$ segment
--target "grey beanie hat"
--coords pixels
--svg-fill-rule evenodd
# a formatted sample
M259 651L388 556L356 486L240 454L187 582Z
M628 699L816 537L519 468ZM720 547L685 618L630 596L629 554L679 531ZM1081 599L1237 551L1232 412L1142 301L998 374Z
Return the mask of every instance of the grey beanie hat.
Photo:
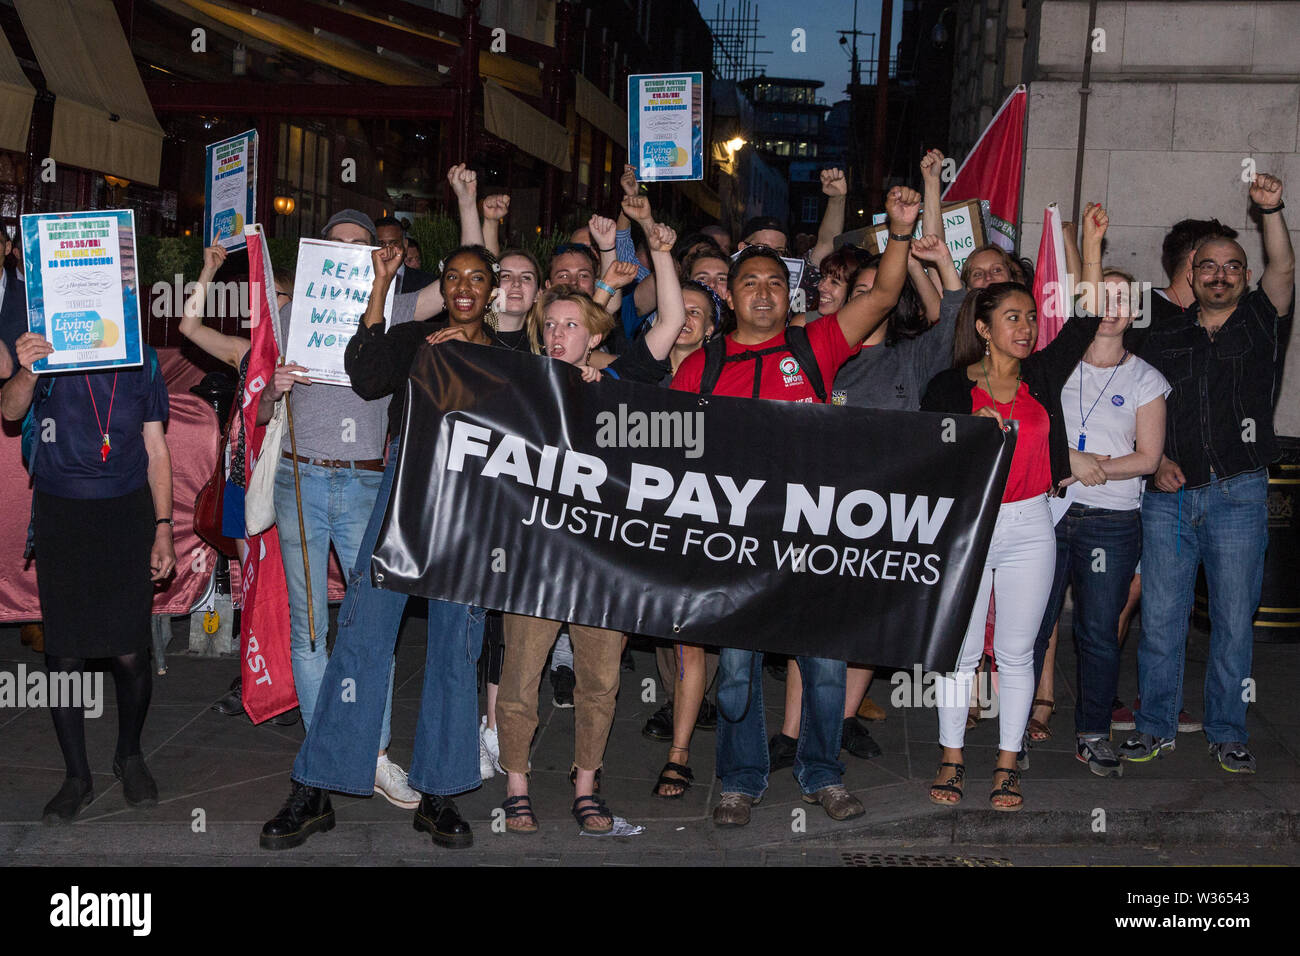
M359 210L348 208L339 211L332 215L322 230L321 237L328 239L329 233L334 226L346 223L355 224L365 229L373 237L375 233L375 226L371 218Z

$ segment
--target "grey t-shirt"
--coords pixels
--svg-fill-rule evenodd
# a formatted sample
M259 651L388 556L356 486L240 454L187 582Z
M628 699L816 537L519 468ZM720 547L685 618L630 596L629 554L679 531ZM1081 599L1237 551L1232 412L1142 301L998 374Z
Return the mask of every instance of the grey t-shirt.
M917 338L903 340L889 347L883 344L863 349L844 364L836 375L831 392L831 404L858 407L916 411L920 408L921 399L931 378L952 365L956 318L966 294L964 290L945 292L942 298L939 321Z
M336 460L379 460L384 456L389 396L371 401L362 400L350 387L317 383L309 386L297 385L291 391L297 452L300 457ZM395 296L390 325L413 320L418 292ZM287 342L291 321L291 305L280 308L281 342ZM290 447L287 434L282 448L287 452Z

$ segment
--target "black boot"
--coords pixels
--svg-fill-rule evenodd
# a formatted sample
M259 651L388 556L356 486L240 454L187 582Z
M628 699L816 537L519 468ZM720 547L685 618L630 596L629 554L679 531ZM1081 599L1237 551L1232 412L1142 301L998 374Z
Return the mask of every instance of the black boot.
M664 741L671 741L673 737L673 719L672 706L671 702L665 704L650 717L642 728L642 735L650 739Z
M259 841L261 848L273 850L287 849L303 844L312 833L330 831L335 825L335 815L327 791L293 781L290 795L276 817L264 825Z
M93 799L93 787L91 782L68 776L58 792L44 808L42 822L47 825L59 825L71 823L75 818Z
M414 815L413 826L416 831L431 833L433 844L449 848L467 848L473 845L473 835L469 824L460 814L454 802L450 797L434 795L422 794L421 802Z
M242 716L245 712L242 700L242 682L240 676L236 676L229 689L228 693L213 704L211 709L226 716Z
M131 807L154 807L159 799L157 786L145 763L143 756L139 754L129 756L115 755L113 766L114 776L122 782L125 800Z

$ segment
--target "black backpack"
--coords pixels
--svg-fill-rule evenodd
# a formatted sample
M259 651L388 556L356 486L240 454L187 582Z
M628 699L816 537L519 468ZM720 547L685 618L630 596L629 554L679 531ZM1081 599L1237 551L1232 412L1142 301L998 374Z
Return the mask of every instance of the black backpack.
M746 350L736 355L726 355L725 337L719 336L704 345L705 359L699 391L702 396L711 394L720 377L724 364L729 362L754 361L755 366L752 397L759 398L763 356L774 354L789 354L793 356L808 378L809 383L820 402L826 403L827 396L820 370L804 327L791 325L785 329L786 339L785 344L758 350Z

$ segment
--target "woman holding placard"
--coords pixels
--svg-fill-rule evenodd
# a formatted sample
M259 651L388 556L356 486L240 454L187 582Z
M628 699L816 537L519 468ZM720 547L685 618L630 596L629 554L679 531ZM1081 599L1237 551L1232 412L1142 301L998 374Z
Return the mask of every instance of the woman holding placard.
M35 483L29 549L33 549L45 636L45 653L52 698L48 701L66 768L66 780L42 812L45 824L69 823L93 798L93 781L86 751L84 721L86 705L96 706L86 666L88 659L108 658L116 689L118 736L112 774L122 782L126 802L136 808L156 805L159 792L141 753L141 733L151 697L152 679L149 650L153 584L172 575L176 562L173 543L171 462L162 426L168 415L168 396L155 353L146 346L143 366L74 374L36 376L32 365L55 350L46 338L28 331L16 341L19 370L4 386L0 407L8 421L23 419L24 448Z

